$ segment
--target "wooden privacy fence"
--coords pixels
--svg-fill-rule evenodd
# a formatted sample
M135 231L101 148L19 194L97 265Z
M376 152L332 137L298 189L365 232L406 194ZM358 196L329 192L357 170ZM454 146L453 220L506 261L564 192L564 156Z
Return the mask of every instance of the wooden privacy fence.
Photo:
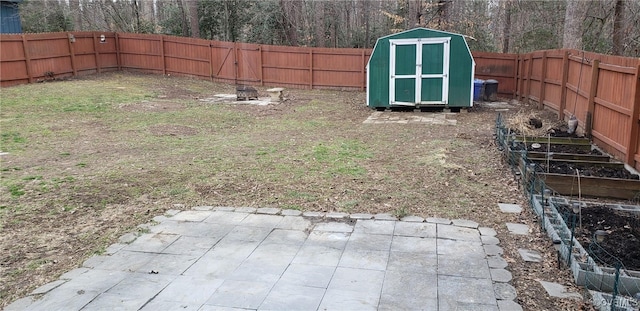
M574 50L549 50L535 52L518 56L518 75L517 98L526 101L535 101L540 109L546 108L558 113L559 119L566 120L573 114L579 121L580 127L589 138L598 146L636 169L640 170L640 137L639 133L640 111L640 59L613 56Z
M119 62L118 47L115 33L74 32L72 33L51 33L20 35L0 35L0 86L7 86L27 83L31 83L56 77L75 76L109 71L120 70ZM101 34L106 37L103 43L100 38Z
M0 86L6 86L35 82L49 79L119 70L135 70L163 74L189 75L221 82L261 85L278 85L299 88L332 88L364 90L366 83L365 67L372 50L272 46L157 35L121 33L71 32L59 33L8 35L0 35Z
M50 79L119 70L137 70L162 74L189 75L221 82L261 85L276 85L300 88L333 88L363 90L366 86L366 64L373 50L367 49L343 49L276 46L216 41L159 35L120 33L86 32L0 35L0 86L7 86ZM499 82L500 94L513 97L516 92L517 54L476 53L476 73L479 78L496 78Z

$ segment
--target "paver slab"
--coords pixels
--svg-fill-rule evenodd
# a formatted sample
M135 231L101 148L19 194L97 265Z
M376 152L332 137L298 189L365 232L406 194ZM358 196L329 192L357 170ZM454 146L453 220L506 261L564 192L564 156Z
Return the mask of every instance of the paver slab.
M564 298L582 299L582 297L579 293L571 292L567 291L566 287L561 284L539 280L538 281L543 287L551 297Z
M207 305L226 307L250 309L257 309L262 303L270 291L274 284L261 282L249 281L225 280L223 283L206 302Z
M512 223L506 223L506 225L509 231L514 234L523 235L528 235L530 230L528 225L524 224Z
M433 306L438 297L438 287L432 285L438 282L437 274L429 274L401 271L390 271L386 273L384 285L381 293L380 304L383 306L389 306L396 305L396 310L420 310L430 305ZM414 284L411 286L405 286L408 284Z
M498 303L498 307L500 311L523 311L523 308L517 303L511 300L499 300Z
M490 245L496 245L500 243L499 239L494 236L482 235L481 236L481 240L483 244Z
M512 300L516 298L517 297L517 293L515 288L509 284L505 283L494 283L494 291L496 295L496 299L501 300Z
M485 227L479 227L478 229L481 235L484 236L496 236L497 234L497 233L493 228Z
M519 247L518 252L524 261L529 262L541 262L542 260L542 256L538 251L529 249L520 248Z
M402 252L390 251L387 267L387 271L397 271L418 273L431 274L437 274L438 260L436 253L424 253Z
M455 240L472 241L476 241L480 242L480 235L477 229L456 226L454 225L449 225L437 224L437 235L439 238Z
M453 220L452 221L453 225L461 227L465 227L475 229L477 229L479 225L477 222L469 220L463 219L455 219Z
M389 235L394 234L394 230L396 223L391 221L369 220L360 220L355 224L354 231L355 232L367 234L382 234Z
M324 223L320 223L315 226L313 230L316 231L337 232L342 232L349 233L353 231L353 225L341 222L326 222Z
M203 221L209 223L214 223L228 225L237 225L246 218L249 214L245 213L241 213L229 211L223 211L217 210L210 213L209 217L208 217Z
M347 247L343 253L339 262L338 266L341 267L358 268L383 271L387 268L387 264L389 259L389 251L363 250L357 250Z
M287 268L278 282L309 287L327 288L328 285L335 271L336 267L334 266L326 266L306 264L300 264L292 263Z
M489 256L487 259L488 264L490 268L496 268L500 269L504 268L508 266L508 263L502 257L498 256Z
M452 222L450 219L446 218L445 218L430 217L425 219L426 222L440 224L450 225Z
M459 254L454 255L438 255L438 273L442 275L476 278L490 278L490 270L485 258L466 256Z
M499 203L498 202L499 209L504 213L520 213L522 210L521 206L517 204Z
M389 235L366 234L362 233L352 233L347 243L347 249L352 250L382 251L389 251L392 242L393 236Z
M298 210L289 209L285 209L281 211L281 215L286 216L298 216L302 215L302 211Z
M490 269L491 275L491 279L496 282L503 282L503 283L511 281L512 277L512 275L508 270L504 269L498 269L492 268Z
M277 284L270 292L258 309L259 310L316 310L319 306L325 293L325 289L315 287L311 287L282 283L284 284Z
M433 219L422 221L379 220L390 216L345 217L338 220L320 217L310 218L267 209L243 208L221 208L208 206L189 211L178 211L171 217L163 216L159 224L142 227L149 232L142 234L129 244L114 244L105 255L90 258L79 268L64 274L59 280L38 289L33 294L8 306L5 310L104 310L109 309L176 310L332 310L518 310L519 305L512 302L515 293L507 282L511 277L505 260L492 254L502 252L494 230L463 220Z
M397 222L395 226L395 230L394 234L402 236L424 237L436 238L436 224L431 223L413 222L407 222L403 221L401 222Z
M497 303L494 292L493 283L490 279L484 278L470 278L454 276L438 275L438 298L441 303L445 302L448 307L453 301L455 306L460 303L472 304L493 305L497 307Z
M412 216L407 216L402 218L401 220L404 222L424 222L425 220L424 218L417 216L416 216L410 215Z
M202 211L192 210L190 211L182 211L172 216L171 219L175 221L186 221L197 222L202 221L211 215L211 211Z

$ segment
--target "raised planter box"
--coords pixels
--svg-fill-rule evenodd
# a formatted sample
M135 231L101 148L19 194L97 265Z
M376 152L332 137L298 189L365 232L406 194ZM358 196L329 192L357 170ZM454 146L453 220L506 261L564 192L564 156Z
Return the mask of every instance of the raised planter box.
M628 200L637 199L640 194L640 180L597 177L585 176L580 176L580 182L581 194L584 196L589 196L605 198L612 198ZM557 193L563 195L574 196L578 195L577 177L574 175L570 175L547 173L538 173L540 178L544 180L546 185Z
M541 218L545 230L550 238L555 241L560 241L558 252L565 262L570 263L570 268L573 274L575 284L596 292L612 293L614 289L616 274L615 268L599 266L577 239L571 240L571 231L554 205L559 203L568 204L572 203L564 198L554 197L550 198L548 206L544 206L541 195L534 195L531 201L534 212ZM632 298L640 292L640 271L621 270L617 286L618 294L627 297L616 297L616 304L619 310L635 310L639 302ZM598 307L604 305L611 306L611 294L607 303L605 295L592 295L594 299L594 305ZM640 213L640 206L613 205L614 209ZM595 301L605 296L604 300Z
M611 157L604 155L582 154L561 153L545 152L539 152L531 151L527 153L528 159L539 160L548 160L546 159L555 160L569 160L580 161L603 162L611 162Z

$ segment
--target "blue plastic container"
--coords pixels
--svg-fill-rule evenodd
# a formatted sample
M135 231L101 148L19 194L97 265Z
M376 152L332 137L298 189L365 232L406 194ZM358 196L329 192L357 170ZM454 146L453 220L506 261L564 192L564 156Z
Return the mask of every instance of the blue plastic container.
M485 81L480 79L474 79L474 87L473 100L476 101L480 101L483 97L483 90Z

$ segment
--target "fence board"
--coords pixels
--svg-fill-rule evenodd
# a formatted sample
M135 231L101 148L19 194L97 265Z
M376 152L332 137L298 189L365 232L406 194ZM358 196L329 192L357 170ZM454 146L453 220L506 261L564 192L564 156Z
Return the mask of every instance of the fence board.
M518 55L516 54L501 54L481 52L471 52L476 63L475 74L476 78L485 80L490 79L494 79L498 81L498 93L501 95L513 97L516 93L518 80L517 81Z
M4 35L0 37L1 52L0 55L2 62L0 67L1 86L17 85L29 82L29 77L27 73L27 61L24 52L22 35Z

